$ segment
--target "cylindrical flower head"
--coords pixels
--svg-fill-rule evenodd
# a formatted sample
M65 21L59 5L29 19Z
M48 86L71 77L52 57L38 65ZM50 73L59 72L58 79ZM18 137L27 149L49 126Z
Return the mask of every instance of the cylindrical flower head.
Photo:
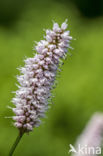
M101 149L101 147L103 139L103 114L101 113L95 113L87 125L83 132L78 138L76 144L76 150L77 152L72 154L72 156L95 156L99 154L98 152L102 151L98 149ZM80 149L81 147L82 151Z
M70 40L73 38L69 35L70 32L66 30L67 28L67 21L65 21L61 26L61 27L56 23L53 24L53 29L51 30L46 30L46 33L45 40L40 40L42 41L38 42L35 48L37 52L33 58L29 58L25 60L25 66L22 68L20 68L21 75L17 77L18 81L20 84L19 88L16 92L16 95L14 99L13 97L13 102L17 108L13 108L13 112L17 115L12 118L15 120L15 125L18 129L23 130L26 132L32 131L33 127L36 127L40 125L40 118L44 117L45 116L45 112L48 108L49 98L50 100L51 95L51 91L54 85L54 83L58 69L60 64L60 60L66 56L67 50L69 47Z

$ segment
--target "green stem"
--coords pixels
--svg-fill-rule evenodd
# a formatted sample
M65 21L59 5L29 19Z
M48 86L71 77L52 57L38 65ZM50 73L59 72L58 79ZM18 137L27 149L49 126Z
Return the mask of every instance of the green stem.
M9 156L12 156L16 148L22 137L24 133L25 132L21 132L20 130L19 134L16 139L10 151Z

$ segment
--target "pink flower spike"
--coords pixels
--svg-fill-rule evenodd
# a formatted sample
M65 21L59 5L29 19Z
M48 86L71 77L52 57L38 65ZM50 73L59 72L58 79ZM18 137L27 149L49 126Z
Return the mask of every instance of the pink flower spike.
M53 29L51 30L46 30L46 35L43 40L37 43L37 45L33 48L37 51L33 58L28 58L24 60L25 64L23 68L20 68L21 75L16 77L20 85L13 100L12 100L15 105L16 108L13 108L13 113L14 111L15 115L13 118L14 122L15 121L14 125L21 131L25 132L29 132L33 130L34 127L38 127L41 123L40 118L46 117L45 116L45 112L47 111L49 102L51 98L51 91L53 88L55 84L56 75L59 70L62 60L70 47L69 45L72 38L73 37L69 36L70 32L66 30L67 28L67 21L65 21L61 26L60 28L57 22L53 24Z

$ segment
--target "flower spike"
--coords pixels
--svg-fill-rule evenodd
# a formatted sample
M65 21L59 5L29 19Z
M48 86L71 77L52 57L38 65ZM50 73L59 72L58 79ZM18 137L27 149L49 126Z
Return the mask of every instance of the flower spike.
M21 75L16 77L20 85L21 86L19 86L15 96L12 101L15 105L15 108L13 108L13 113L14 111L15 115L13 118L14 122L15 121L14 125L21 131L27 132L32 131L34 127L36 127L40 125L40 118L45 117L45 113L48 108L49 100L51 96L51 91L53 88L55 83L56 75L61 63L61 60L66 57L67 50L70 46L69 45L72 38L73 37L69 36L70 32L66 30L68 25L66 20L61 26L61 27L56 23L53 24L53 29L51 30L46 30L46 34L45 39L38 42L34 48L35 48L37 52L34 56L33 58L27 58L25 61L25 66L19 69L21 73Z

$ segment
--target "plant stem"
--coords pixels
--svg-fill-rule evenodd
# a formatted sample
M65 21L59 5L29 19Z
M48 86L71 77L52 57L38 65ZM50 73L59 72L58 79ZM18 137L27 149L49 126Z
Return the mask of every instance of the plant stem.
M16 139L9 153L9 156L12 156L16 148L22 137L24 133L24 132L19 131L19 134Z

